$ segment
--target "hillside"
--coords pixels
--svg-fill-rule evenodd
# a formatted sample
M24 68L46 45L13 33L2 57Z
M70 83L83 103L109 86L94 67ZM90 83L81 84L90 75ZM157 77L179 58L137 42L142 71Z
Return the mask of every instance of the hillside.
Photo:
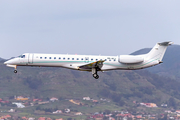
M16 96L24 96L44 99L52 97L57 97L61 99L81 99L86 96L90 96L92 98L97 99L104 98L109 99L117 105L120 106L131 106L133 101L146 102L153 102L159 105L163 103L169 103L170 98L176 99L176 102L180 102L180 83L172 79L165 77L161 77L157 75L150 73L145 70L129 71L112 71L108 72L100 73L100 80L95 80L89 72L83 72L60 68L46 68L24 67L18 67L18 73L16 74L13 73L13 68L7 68L1 61L0 66L0 98L4 98Z
M0 61L4 61L4 59L0 58Z
M46 111L46 115L48 115L48 117L59 118L60 116L67 119L71 116L77 119L83 118L87 118L92 113L106 111L114 111L127 110L136 115L140 112L144 113L153 114L162 114L165 110L173 108L180 109L180 74L179 64L180 53L178 53L180 46L176 45L168 47L168 48L163 60L164 63L147 69L130 71L120 70L103 72L99 72L100 78L97 80L92 77L91 72L84 72L72 70L62 68L40 67L18 67L18 73L16 74L13 73L13 68L7 67L3 64L4 60L0 58L0 100L6 100L11 102L8 104L0 103L1 110L7 110L13 108L19 110L13 115L18 116L33 116L37 118L41 116L44 111ZM15 101L13 96L22 96L30 98L26 103L31 103L34 98L40 99L46 101L53 97L60 99L56 102L42 105L34 101L35 106L28 107L20 109L10 103ZM73 112L66 117L66 114L60 115L51 115L50 111L51 112L56 109L62 110L68 108L70 108ZM140 102L149 103L153 103L157 104L158 108L146 108L139 105ZM95 100L99 100L99 103L95 103L87 101L83 101L82 98L88 96ZM135 52L132 54L143 54L149 52L150 49L146 48ZM86 105L76 105L68 101L71 99L83 102ZM84 116L79 117L77 116L72 116L74 111L78 111L83 112ZM168 108L159 107L164 103L167 104ZM104 102L100 100L102 98L108 100Z
M140 112L143 114L144 112L148 114L162 114L165 110L174 108L175 109L180 109L180 82L178 82L178 73L179 72L175 71L180 69L177 67L171 66L171 59L167 58L176 58L172 64L175 65L178 63L177 56L173 55L173 52L177 52L178 47L171 46L168 49L164 59L164 63L160 65L148 69L130 71L120 70L103 72L99 72L100 78L97 80L92 77L91 72L84 72L66 69L62 68L40 67L18 67L18 73L16 74L13 73L13 68L6 67L3 63L3 61L0 61L0 98L3 100L10 101L9 104L0 103L1 110L16 109L18 112L10 114L17 116L33 116L37 118L46 115L49 117L57 118L62 117L66 119L72 117L78 119L86 118L92 114L92 113L106 111L115 111L128 110L135 115ZM20 109L22 108L17 109L17 107L11 104L14 102L18 102L14 98L14 96L23 96L31 99L23 103L30 104L34 98L41 99L43 102L48 100L53 97L59 98L59 102L51 102L47 104L40 104L36 102L32 102L36 105ZM71 108L72 113L67 115L63 114L51 115L52 112L57 109L62 110L67 108ZM153 103L157 104L158 108L146 108L139 105L140 102L147 103ZM87 96L100 102L96 103L87 101L83 101L82 98ZM68 101L71 99L83 102L84 105L76 105ZM71 116L74 114L73 112L79 112L83 112L84 116ZM148 51L150 49L144 49L136 52L136 54L140 54ZM159 107L164 103L167 104L168 108ZM177 74L167 74L167 70L172 71ZM106 101L101 101L101 98L106 99ZM157 72L159 74L154 74ZM176 77L171 77L173 75Z
M163 59L163 63L159 65L149 68L145 69L153 73L158 73L159 75L171 77L171 78L179 80L180 78L180 52L179 53L180 49L180 45L173 45L168 47ZM146 49L142 49L137 51L131 54L135 55L148 53L151 49L149 48L144 48Z

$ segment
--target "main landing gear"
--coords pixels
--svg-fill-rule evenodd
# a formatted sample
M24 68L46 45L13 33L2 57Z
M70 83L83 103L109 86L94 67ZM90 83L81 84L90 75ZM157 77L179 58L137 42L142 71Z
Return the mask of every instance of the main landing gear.
M95 79L98 79L99 77L99 75L97 73L97 69L96 68L92 68L92 74Z
M96 80L97 79L99 78L99 75L96 73L94 73L93 76Z

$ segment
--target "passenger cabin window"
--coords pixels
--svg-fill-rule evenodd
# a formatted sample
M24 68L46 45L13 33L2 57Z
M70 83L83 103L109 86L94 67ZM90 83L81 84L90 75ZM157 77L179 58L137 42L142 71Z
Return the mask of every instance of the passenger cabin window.
M61 59L61 57L58 58Z
M51 59L51 57L48 58Z
M98 61L98 59L95 60Z
M83 59L84 58L80 59L83 60Z
M56 59L56 57L53 58Z
M44 58L47 59L47 57Z
M66 59L64 58L63 58L64 60Z
M70 60L70 58L67 59Z
M42 59L42 57L39 58Z
M93 59L90 60L93 61Z
M71 59L74 60L74 58Z
M79 60L79 58L76 59Z

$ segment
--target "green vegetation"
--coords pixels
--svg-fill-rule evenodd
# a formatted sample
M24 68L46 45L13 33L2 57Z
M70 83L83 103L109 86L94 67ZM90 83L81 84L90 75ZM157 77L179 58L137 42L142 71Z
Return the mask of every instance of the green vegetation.
M26 96L32 98L36 98L47 99L51 97L56 97L62 99L81 99L86 96L90 96L91 98L96 99L104 98L109 99L115 103L119 106L124 106L131 105L132 101L145 102L152 102L158 104L164 103L168 103L170 98L174 98L178 105L179 103L180 97L180 83L175 80L166 77L162 77L148 72L144 70L132 71L109 71L111 72L100 73L101 78L98 80L93 79L90 73L71 70L60 68L42 68L22 67L18 67L18 73L16 74L13 73L13 69L7 67L1 63L0 65L1 69L0 74L0 91L1 89L0 98L14 97L14 95L19 96ZM174 106L173 102L171 105Z
M92 77L91 73L87 72L76 71L67 69L59 68L45 68L23 67L18 67L18 73L16 74L13 73L13 68L9 68L4 65L2 61L0 63L0 98L11 101L14 100L14 96L21 96L28 97L32 99L35 98L42 99L43 101L48 100L52 97L55 97L59 99L59 101L51 104L40 105L36 105L32 107L17 110L21 111L21 116L33 115L35 110L38 114L38 111L52 112L58 109L62 109L69 108L75 112L80 111L86 113L91 113L104 111L108 112L108 110L112 111L116 111L124 109L128 109L132 108L132 110L139 106L134 105L133 101L140 102L155 103L159 106L163 103L168 104L168 106L176 109L180 109L180 92L179 73L180 69L176 67L168 68L170 75L168 78L167 66L163 66L159 65L159 74L150 73L154 71L152 68L149 72L145 70L127 71L120 70L118 71L111 71L103 73L99 72L100 77L97 81ZM69 102L68 99L73 99L82 101L82 98L88 96L94 99L99 101L100 104L98 104L86 101L83 101L84 105L79 106ZM0 109L4 109L8 110L12 107L15 108L14 105L6 107L6 104L0 103L1 105ZM100 101L100 97L106 99L111 102L104 102ZM174 69L177 71L172 74L171 70L174 71ZM160 73L161 68L165 69ZM179 64L177 61L174 63ZM86 116L80 116L83 118Z

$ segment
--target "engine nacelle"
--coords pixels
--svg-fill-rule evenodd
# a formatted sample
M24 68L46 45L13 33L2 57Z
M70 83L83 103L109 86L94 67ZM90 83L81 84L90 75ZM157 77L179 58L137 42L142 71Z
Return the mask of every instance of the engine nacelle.
M140 63L144 61L144 58L139 56L129 55L120 55L119 60L120 64L121 63L129 64Z

